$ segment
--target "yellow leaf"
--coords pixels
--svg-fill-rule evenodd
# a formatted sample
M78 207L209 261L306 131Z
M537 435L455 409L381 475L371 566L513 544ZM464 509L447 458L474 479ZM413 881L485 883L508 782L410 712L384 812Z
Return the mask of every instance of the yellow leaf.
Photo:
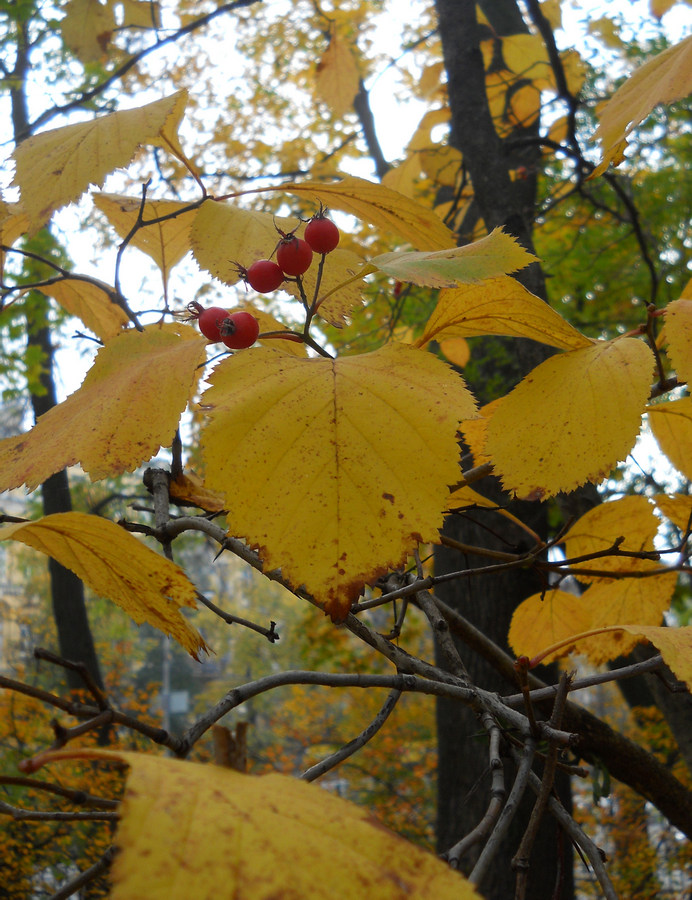
M667 342L667 352L676 370L678 379L692 385L692 299L683 298L669 303L665 310L665 327Z
M237 264L248 267L257 259L270 258L280 238L275 225L286 232L290 231L298 224L296 220L274 217L268 213L246 209L229 202L209 200L203 204L196 214L191 232L192 250L199 265L226 284L235 284L240 280Z
M478 900L478 895L465 878L435 857L384 828L369 812L313 784L280 774L252 776L228 768L128 752L72 748L41 754L35 764L75 758L123 761L130 767L114 843L119 850L112 868L113 886L110 900L266 900L294 897L303 900L361 900L368 897L389 900L429 897L438 900Z
M302 236L304 225L297 228L298 220L276 217L260 211L247 210L228 202L207 202L201 207L195 219L191 232L193 253L199 265L227 284L234 284L240 279L237 263L248 267L255 259L270 258L280 238L277 227L285 232L295 231L298 236ZM319 296L331 295L320 305L319 315L331 324L341 328L349 312L362 303L360 279L353 277L363 265L363 260L351 251L338 248L330 253L324 269ZM310 300L313 296L318 260L317 256L303 279L306 294ZM299 292L295 282L287 282L280 288L299 299Z
M161 23L160 4L151 0L120 0L123 8L123 26L133 28L157 28L161 27Z
M692 626L674 628L666 627L646 627L639 625L627 625L622 627L633 634L640 635L656 646L661 653L665 662L677 677L687 683L688 688L692 689Z
M29 220L20 203L6 203L0 200L0 243L8 247L12 246L19 237L26 232L29 226ZM0 276L4 270L6 255L5 251L0 250Z
M678 678L692 685L692 626L671 628L662 626L651 626L643 624L621 624L588 631L570 636L566 639L543 649L532 658L532 666L559 657L574 646L580 653L583 646L600 637L611 638L611 655L601 657L603 661L621 655L624 647L633 645L624 638L624 632L649 641L659 648L664 660ZM634 644L640 642L635 639Z
M654 540L659 524L652 505L645 496L635 495L601 504L588 511L574 524L565 537L565 550L568 560L611 549L622 538L626 539L619 544L619 549L634 552L654 552ZM574 563L582 572L577 576L580 581L588 582L602 580L597 576L586 575L583 570L626 572L660 568L659 563L630 557L605 557L592 560Z
M603 629L613 626L635 622L642 625L660 625L665 611L669 608L677 579L675 571L664 574L643 578L632 578L599 583L590 586L581 599L589 622L586 630ZM626 637L623 633L605 631L579 643L577 648L580 653L585 653L593 664L598 665L632 651L640 639L635 637ZM575 633L580 629L574 628Z
M496 228L486 237L467 245L435 252L407 251L398 251L382 254L371 259L368 263L398 280L429 287L448 288L461 284L473 283L509 273L525 267L537 259L520 246L515 238Z
M508 36L503 36L501 45L502 57L508 69L521 79L527 79L538 89L546 90L555 89L554 76L543 39L537 34L515 34Z
M129 324L129 318L122 308L113 302L107 291L90 282L73 279L67 279L40 288L41 292L52 297L69 313L77 317L103 342L119 334L121 330Z
M549 358L530 373L501 403L491 419L485 449L492 459L505 487L522 497L542 498L573 489L587 481L596 481L608 474L619 460L624 460L634 444L641 425L641 415L649 393L654 364L653 355L642 341L632 338L622 338L571 351Z
M207 489L202 479L193 472L182 473L170 481L169 491L171 500L179 505L192 505L209 512L221 512L224 508L224 498L216 492Z
M402 562L418 541L436 541L449 486L459 480L457 430L460 420L475 415L475 405L461 378L436 357L403 345L389 344L374 353L337 359L294 359L270 348L253 349L220 363L210 378L212 386L203 396L210 409L210 420L202 435L207 485L226 496L229 529L258 547L267 568L279 567L295 585L304 584L335 620L343 619L365 583Z
M446 339L442 339L439 343L440 350L446 359L454 365L460 368L464 368L470 359L470 349L468 343L464 338L456 337Z
M81 62L89 63L100 60L106 53L115 25L114 13L110 3L104 4L97 0L69 0L65 7L66 15L61 21L59 27L65 44Z
M518 518L492 501L475 491L470 486L464 485L451 493L447 502L446 511L461 511L476 508L481 508L493 510L514 523L521 529L526 531L537 540L539 540L535 533Z
M618 27L613 20L605 16L590 21L587 29L590 34L596 34L607 47L621 50L624 45L619 33Z
M541 0L540 5L540 9L542 13L546 18L554 31L561 28L562 18L562 8L560 0Z
M69 125L32 136L19 144L13 154L16 164L15 182L20 187L23 206L29 217L31 229L36 230L47 221L55 210L78 199L91 182L100 186L113 169L128 165L140 145L153 142L171 118L176 127L182 115L186 93L182 91L142 107L115 112L84 123Z
M432 250L454 247L454 235L435 213L411 199L382 185L352 176L348 176L337 182L315 182L285 183L269 190L309 195L329 206L346 212L374 226L399 235L415 247Z
M188 325L149 326L143 332L127 331L112 339L99 350L93 365L80 388L63 402L43 415L28 433L0 441L0 490L10 489L25 483L31 490L61 468L80 462L93 480L132 470L171 441L181 414L194 391L201 371L196 368L205 356L206 340Z
M449 106L445 106L440 108L429 110L423 115L406 149L409 155L417 155L417 151L421 151L430 148L433 144L431 135L432 131L436 126L448 123L450 119L450 113Z
M660 20L664 14L676 4L679 0L649 0L649 6L651 15L659 19Z
M592 346L592 342L574 328L546 303L534 295L513 278L501 276L487 279L480 284L460 287L441 292L436 308L427 323L418 345L423 346L433 339L438 340L454 336L472 337L480 335L495 334L530 338L560 349L575 349Z
M147 622L172 637L197 659L199 652L207 649L204 640L179 612L181 606L196 607L196 589L179 567L147 547L123 529L107 519L76 512L52 514L33 522L8 525L0 528L0 540L17 540L51 557L73 572L98 594L114 601L137 623Z
M320 284L319 296L325 300L320 303L317 314L331 325L338 328L343 327L349 315L363 303L361 279L353 279L354 274L358 273L364 264L364 260L349 250L338 248L329 253ZM303 276L304 289L309 300L313 299L316 280L318 257L314 256L312 265ZM289 281L285 287L286 291L297 299L300 297L297 286Z
M599 115L600 123L593 138L601 141L603 149L602 160L590 177L596 177L606 170L611 161L617 166L622 160L628 136L638 124L642 122L658 104L669 103L686 96L692 89L692 35L678 44L667 49L637 69L616 92Z
M692 511L692 496L685 494L675 494L671 496L663 495L659 494L654 496L652 499L663 515L676 525L681 531L686 532L691 521Z
M543 648L566 641L573 635L589 630L590 618L580 597L559 589L554 589L542 594L538 593L529 597L518 606L513 614L508 637L509 643L516 655L536 656ZM571 648L567 642L559 655L564 656Z
M455 187L459 179L459 174L462 170L462 157L459 151L448 145L435 144L431 147L416 154L420 164L421 169L430 180L441 186Z
M688 396L678 400L659 403L648 406L646 410L650 427L661 449L675 467L688 479L692 479L692 399Z
M192 210L154 224L139 228L130 241L130 246L134 246L152 258L160 269L164 283L166 283L171 270L190 250L190 232L197 210ZM94 195L93 200L96 207L105 215L120 237L124 238L130 233L138 218L142 206L141 199L112 194L100 193ZM181 202L153 200L145 202L142 213L144 222L177 213L190 205Z
M340 117L352 109L354 99L360 88L360 77L357 64L348 41L341 37L334 30L331 35L328 47L317 65L316 71L315 94L327 104L335 116Z
M500 403L502 397L487 404L480 408L478 418L468 420L464 422L461 429L464 439L472 454L475 467L486 463L492 462L491 457L485 453L485 446L489 421Z
M385 174L382 180L383 185L392 190L411 198L415 197L416 185L416 181L419 177L421 173L421 168L420 155L417 153L413 153L408 156L400 163L389 169Z
M573 49L560 52L560 56L567 81L568 91L574 96L578 95L582 89L585 79L588 70L583 60L579 51Z
M442 79L445 74L444 62L441 60L424 67L422 71L420 80L417 86L417 92L420 97L427 99L437 91L442 83Z

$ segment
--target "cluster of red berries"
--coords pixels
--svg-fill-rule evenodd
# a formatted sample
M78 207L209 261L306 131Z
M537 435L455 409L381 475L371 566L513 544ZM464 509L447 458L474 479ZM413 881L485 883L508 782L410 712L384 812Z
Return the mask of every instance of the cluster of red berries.
M277 290L287 277L295 278L304 274L311 265L313 253L326 254L335 249L340 239L339 228L319 211L306 225L304 239L299 238L293 233L285 234L281 231L281 239L276 249L276 262L269 259L256 260L248 269L238 265L239 270L247 284L259 293L269 293ZM253 315L243 311L232 313L220 307L203 308L198 302L194 301L188 305L191 319L196 320L202 334L213 342L222 342L230 349L244 349L255 343L259 334L259 323Z
M294 233L283 235L276 249L276 262L270 259L257 260L247 269L241 271L247 284L259 293L270 293L278 289L287 277L297 277L303 275L311 265L313 253L326 254L334 250L339 243L340 235L338 227L321 212L308 221L303 239L297 237Z
M248 312L242 311L232 313L225 309L218 307L204 308L196 300L187 305L191 318L196 320L202 334L209 340L213 342L222 342L230 349L244 349L255 343L259 334L259 324L256 318Z

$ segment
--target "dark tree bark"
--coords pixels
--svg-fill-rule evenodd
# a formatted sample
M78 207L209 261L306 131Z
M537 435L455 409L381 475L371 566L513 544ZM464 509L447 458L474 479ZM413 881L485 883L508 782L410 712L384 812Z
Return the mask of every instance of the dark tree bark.
M485 74L480 45L484 33L477 23L475 0L436 0L448 87L451 122L450 142L459 150L473 186L475 203L488 231L500 225L531 251L535 198L535 180L511 181L509 165L516 165L496 131L487 102ZM444 852L480 822L488 806L490 785L484 741L478 740L479 722L457 704L441 699L437 705L438 751L438 850ZM439 597L473 623L500 646L505 648L512 612L521 601L541 588L532 572L512 572L453 581L437 586ZM506 392L551 352L533 342L490 339L476 343L466 375L482 403ZM528 894L534 900L573 896L571 847L547 817L534 847ZM506 551L522 546L521 530L478 514L473 520L451 516L444 532L462 543ZM480 889L489 900L503 900L514 895L515 877L509 862L517 848L533 804L533 796L526 796L497 858L503 863L492 867ZM510 684L487 662L461 645L460 651L473 682L489 690L507 692ZM498 36L527 30L514 0L485 4L484 10ZM486 559L468 558L443 546L434 554L437 574L488 564ZM516 513L542 535L547 533L546 512L540 505L524 504ZM523 272L522 283L534 293L546 299L542 269L536 263ZM531 171L538 170L538 146L523 153L535 156L521 161ZM570 805L568 781L562 779L559 788L564 803ZM501 487L495 481L482 489L500 499ZM471 853L461 866L468 872L478 854ZM508 789L512 772L509 766L506 774Z

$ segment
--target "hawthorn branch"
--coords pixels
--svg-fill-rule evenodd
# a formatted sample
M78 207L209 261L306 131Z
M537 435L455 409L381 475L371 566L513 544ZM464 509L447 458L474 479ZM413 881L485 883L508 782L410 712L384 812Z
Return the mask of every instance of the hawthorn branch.
M9 816L16 821L117 821L120 813L113 811L43 811L29 810L17 807L0 800L0 813Z
M506 794L503 763L500 754L500 729L491 717L484 715L481 722L489 733L489 767L492 774L490 796L490 800L485 814L476 827L441 856L456 870L464 854L473 846L486 840L497 822L503 807Z
M672 824L692 839L692 793L651 753L612 728L606 723L579 705L568 701L565 710L563 727L578 735L577 752L584 759L591 762L600 759L611 775L629 786L652 803ZM512 684L514 677L514 660L485 635L435 596L435 601L449 623L452 632L488 661ZM547 689L546 698L555 696L556 688L551 688L530 672L528 681L533 689ZM532 692L533 703L539 701ZM512 705L518 698L511 697Z
M599 849L584 832L555 796L549 796L548 801L548 808L550 812L569 837L584 853L590 862L597 879L603 891L603 896L608 900L618 900L618 896L613 887L604 865L603 857ZM529 772L529 785L536 795L540 794L542 784L540 779L535 773Z
M529 863L532 849L536 840L540 823L542 819L552 792L558 763L558 748L551 745L548 752L541 782L541 788L519 847L512 861L512 867L517 870L517 886L515 900L525 900L527 891ZM567 673L562 673L553 711L550 721L551 726L556 727L560 726L569 689L571 678Z
M116 809L119 805L118 801L99 797L90 794L85 791L66 788L60 785L24 776L16 776L0 775L0 785L8 785L20 787L24 787L57 795L79 805L90 806L107 810Z
M395 707L401 695L402 691L398 689L392 689L380 711L375 718L359 735L330 756L306 770L300 777L304 780L311 782L322 776L348 758L368 743L381 728Z
M50 900L66 900L74 894L80 889L109 868L117 851L115 847L111 846L105 852L98 861L65 884L55 893L51 896Z
M500 848L501 843L518 809L519 804L528 784L535 751L535 740L531 737L526 737L523 749L520 758L516 776L509 795L491 835L469 877L469 881L476 886L480 886L487 873L492 862Z

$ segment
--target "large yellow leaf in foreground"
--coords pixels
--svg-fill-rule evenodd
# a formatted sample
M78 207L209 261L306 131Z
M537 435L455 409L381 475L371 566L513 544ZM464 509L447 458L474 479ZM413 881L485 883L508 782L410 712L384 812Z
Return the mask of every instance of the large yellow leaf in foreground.
M438 900L473 900L479 895L463 877L432 855L390 832L367 811L312 784L280 774L256 776L242 774L232 769L134 753L86 749L50 752L37 757L36 764L75 758L122 761L130 765L115 843L119 850L112 868L113 886L110 900L272 900L296 898L303 900L410 900L417 897Z
M658 403L648 406L647 411L649 425L661 449L675 467L689 479L692 479L692 399L688 396L677 400Z
M75 512L50 515L33 522L13 524L0 528L0 540L14 540L19 541L51 557L72 571L98 594L114 601L137 623L147 622L175 639L195 658L206 648L204 640L179 612L181 606L196 607L196 589L179 567L143 544L136 538L115 524L101 517Z
M492 459L505 487L522 497L537 499L572 490L587 481L596 481L608 474L618 461L625 459L634 444L640 428L642 412L649 392L654 363L650 349L639 339L623 338L590 346L549 358L530 373L499 405L489 424L485 451Z
M424 332L416 344L423 346L433 339L439 341L449 337L468 337L493 334L530 338L560 349L570 350L590 346L593 342L580 333L547 304L514 279L506 276L488 278L479 284L466 285L441 292L437 305L426 325Z
M182 414L202 372L196 368L204 358L207 342L189 325L148 326L143 332L127 331L114 338L101 348L81 387L60 404L41 416L30 432L0 441L0 490L7 490L25 484L32 489L63 468L79 462L93 480L132 470L155 454L161 446L170 443Z
M15 182L20 187L23 207L30 219L31 227L36 229L46 222L55 210L78 199L90 184L102 185L107 175L117 167L127 166L140 145L154 142L170 120L176 127L182 116L187 98L185 90L138 108L115 112L84 123L70 125L37 134L23 141L13 153L16 164Z
M603 158L591 177L599 175L606 169L611 161L617 166L624 158L624 150L627 144L627 137L635 127L649 115L658 104L671 102L686 96L692 89L692 35L676 45L669 48L648 61L635 71L616 92L599 115L600 123L594 135L594 139L600 139L603 147Z
M343 619L365 583L401 563L418 541L436 541L450 485L459 480L457 431L460 420L475 416L475 404L459 376L436 357L401 344L389 344L374 353L338 359L296 359L269 348L253 349L222 362L210 377L212 387L204 394L210 420L202 435L207 487L226 495L229 529L258 547L268 569L278 567L296 585L304 584L334 619Z

